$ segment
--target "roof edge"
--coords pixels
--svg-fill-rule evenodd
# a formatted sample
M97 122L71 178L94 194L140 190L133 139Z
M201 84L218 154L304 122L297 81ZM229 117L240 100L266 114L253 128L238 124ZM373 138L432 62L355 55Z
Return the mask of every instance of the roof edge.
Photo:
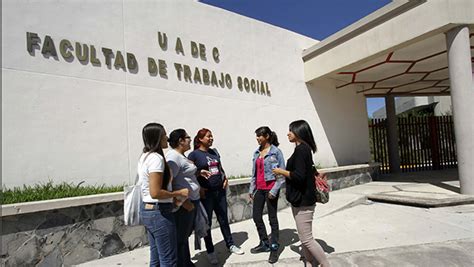
M363 33L407 11L426 2L426 0L394 0L394 1L345 28L328 37L317 44L307 49L303 50L302 57L304 62L305 62L329 50L334 47Z

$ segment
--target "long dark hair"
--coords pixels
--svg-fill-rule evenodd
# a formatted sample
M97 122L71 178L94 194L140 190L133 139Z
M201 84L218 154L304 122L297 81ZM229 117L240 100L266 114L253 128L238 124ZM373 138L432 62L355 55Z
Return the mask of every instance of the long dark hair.
M181 129L176 129L172 131L169 135L168 142L171 147L173 149L179 146L179 144L180 140L184 140L186 138L187 134L185 130L180 128Z
M148 153L145 158L151 153L156 153L160 154L163 158L165 167L163 176L163 180L162 187L166 188L170 180L170 170L166 162L161 144L161 140L165 134L165 129L161 124L157 123L149 123L145 125L142 131L142 136L144 144L143 153Z
M201 145L201 141L199 139L205 138L204 137L208 132L212 132L210 130L206 128L203 128L199 130L194 138L193 142L194 146L194 150L199 149L200 145Z
M298 138L299 139L305 143L310 146L310 147L314 154L317 150L317 147L313 136L312 131L308 123L304 120L296 120L298 121L293 121L289 126L289 130L295 134Z
M279 146L278 138L275 132L271 131L272 130L268 127L266 126L262 126L258 128L255 131L256 136L262 136L268 139L269 143L275 146Z

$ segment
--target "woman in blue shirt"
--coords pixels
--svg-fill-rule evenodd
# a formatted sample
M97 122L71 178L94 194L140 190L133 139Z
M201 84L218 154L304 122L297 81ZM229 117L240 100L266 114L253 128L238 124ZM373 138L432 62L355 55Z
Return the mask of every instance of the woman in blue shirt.
M209 129L204 128L199 130L194 140L194 151L189 154L188 158L195 164L199 171L206 170L210 172L209 177L198 176L198 180L202 189L201 201L206 210L210 227L212 220L212 213L215 212L227 247L231 253L239 254L240 255L245 253L234 242L232 237L228 220L227 209L226 189L228 185L228 181L221 164L220 156L215 149L211 148L214 139L212 133ZM211 264L218 264L218 260L214 250L214 246L212 240L211 231L209 228L208 235L204 238L209 260Z

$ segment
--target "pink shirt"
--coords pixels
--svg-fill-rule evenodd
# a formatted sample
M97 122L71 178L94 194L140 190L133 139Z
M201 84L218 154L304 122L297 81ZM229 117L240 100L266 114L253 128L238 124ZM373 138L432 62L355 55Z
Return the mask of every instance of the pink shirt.
M256 161L256 186L257 190L271 190L273 187L275 183L275 180L269 181L265 181L264 174L264 158L260 158L259 156Z

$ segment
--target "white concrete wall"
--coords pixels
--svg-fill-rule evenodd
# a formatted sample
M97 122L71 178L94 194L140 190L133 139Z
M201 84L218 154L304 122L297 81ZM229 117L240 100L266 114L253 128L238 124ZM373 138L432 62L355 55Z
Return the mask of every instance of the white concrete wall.
M307 85L314 105L316 109L318 119L315 125L315 134L318 141L319 151L316 155L315 162L319 163L323 166L339 166L352 164L356 162L365 160L367 162L370 156L369 145L368 116L366 106L366 98L361 94L356 93L356 90L352 89L340 90L336 89L334 81L329 79L322 79Z
M83 180L90 184L119 184L133 180L137 160L142 146L141 129L147 122L154 121L162 123L168 131L183 126L192 137L200 127L211 128L215 137L215 145L222 154L225 169L231 175L249 175L251 155L256 146L254 131L258 126L269 125L279 136L284 154L288 158L294 149L286 137L289 122L298 119L307 119L313 128L320 150L315 156L315 161L325 166L332 166L366 162L368 158L367 116L363 97L347 92L342 93L331 88L309 88L304 82L304 73L301 51L316 41L276 27L193 1L135 1L131 0L87 1L44 1L8 0L2 3L2 184L8 187L48 180L78 182ZM69 63L60 55L56 58L43 56L39 49L32 55L26 50L26 32L36 32L43 43L46 35L50 35L58 49L61 39L94 45L102 65L82 64L76 58ZM231 89L179 81L173 63L178 63L231 74L233 85ZM135 73L106 66L101 50L103 46L124 53L131 52L136 56L139 66ZM272 95L267 96L239 90L237 86L237 76L244 76L268 82ZM147 68L147 57L165 60L167 64L168 79L149 75ZM205 44L208 53L207 61L192 57L190 51L190 41ZM164 52L158 45L157 31L167 33L168 49ZM185 56L178 54L173 50L177 36L182 40ZM220 63L214 62L210 53L211 47L218 47L220 54Z
M438 102L435 107L435 115L439 116L446 115L452 115L452 108L451 97L449 96L438 96L434 97L434 102Z

